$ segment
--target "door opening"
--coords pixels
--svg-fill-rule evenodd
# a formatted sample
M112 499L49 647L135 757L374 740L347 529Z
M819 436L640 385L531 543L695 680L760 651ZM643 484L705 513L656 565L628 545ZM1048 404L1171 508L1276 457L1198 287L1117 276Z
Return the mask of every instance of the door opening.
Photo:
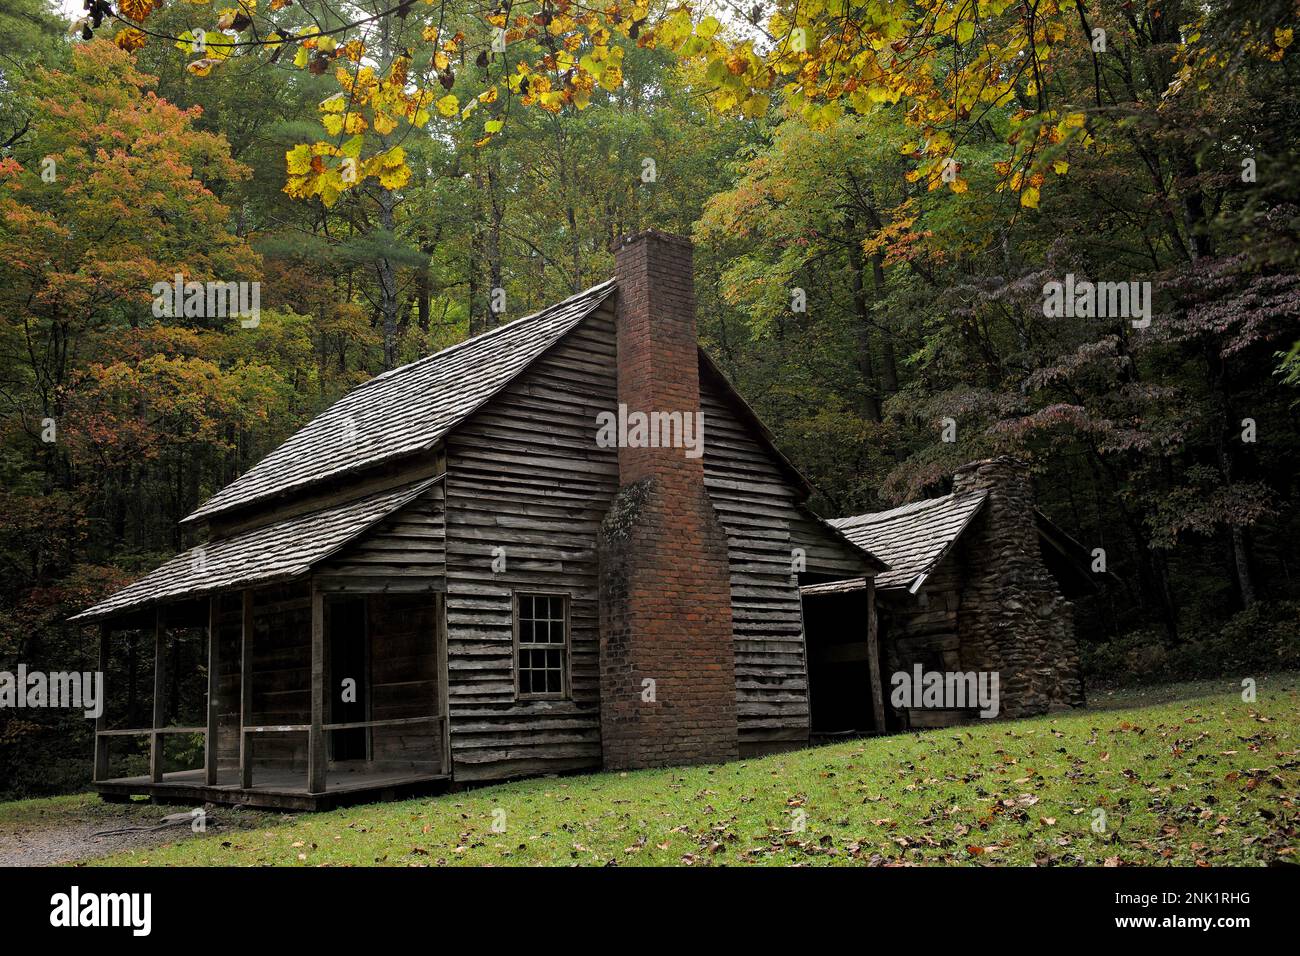
M815 737L842 736L883 733L887 728L877 725L874 708L873 685L874 679L868 634L869 598L866 589L833 594L805 595L803 599L804 626L809 685L811 734ZM879 675L881 669L878 660L874 672Z
M329 672L331 684L327 689L330 723L348 723L368 720L369 692L368 641L365 600L361 598L332 599L329 609ZM329 732L331 759L335 761L368 760L369 728L352 728Z

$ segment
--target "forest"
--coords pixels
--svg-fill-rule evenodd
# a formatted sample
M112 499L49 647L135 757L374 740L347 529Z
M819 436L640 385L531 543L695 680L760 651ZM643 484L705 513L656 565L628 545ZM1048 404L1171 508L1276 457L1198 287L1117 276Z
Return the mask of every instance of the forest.
M498 0L84 0L3 0L0 63L0 666L92 671L97 636L65 619L189 545L177 522L345 392L374 375L546 306L611 276L614 237L649 226L693 237L702 343L816 488L815 510L834 518L943 493L956 465L1008 453L1031 463L1041 510L1086 548L1110 582L1079 614L1089 680L1124 681L1249 674L1300 666L1300 468L1300 78L1293 41L1300 6L1292 0L807 0L803 2ZM76 790L89 778L91 725L77 713L0 711L0 792L9 797ZM257 315L196 316L158 302L172 282L258 283Z

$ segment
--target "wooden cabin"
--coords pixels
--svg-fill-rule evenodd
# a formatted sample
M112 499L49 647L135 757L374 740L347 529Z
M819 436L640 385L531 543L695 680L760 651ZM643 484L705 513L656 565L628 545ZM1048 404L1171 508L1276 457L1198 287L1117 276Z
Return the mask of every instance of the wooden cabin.
M153 649L153 717L134 724L108 710L95 725L94 786L108 799L132 795L305 808L524 775L718 761L807 744L811 732L802 583L852 582L866 609L852 624L854 642L875 650L874 578L887 564L806 508L809 486L774 445L770 434L697 344L690 242L651 229L616 244L616 276L556 305L374 378L346 395L183 520L202 542L72 619L100 625L100 666L111 694L141 643ZM598 422L629 411L704 414L702 456L667 441L600 442ZM855 691L884 728L879 667ZM203 740L201 767L183 765L184 748L169 741ZM175 697L197 682L192 718Z
M1036 509L1027 466L1014 458L1002 457L968 464L954 472L952 493L884 511L831 520L852 540L876 554L890 566L873 580L879 609L879 642L886 701L890 698L890 676L900 672L998 672L1001 717L1021 717L1084 705L1079 652L1074 632L1072 600L1096 592L1100 576L1090 573L1088 552ZM829 659L814 653L810 643L814 731L845 731L864 726L864 710L846 694L818 694L820 688L861 678L845 671L843 651ZM805 614L825 624L823 630L836 634L836 624L866 613L867 593L859 582L846 581L804 586ZM886 706L885 725L888 730L945 726L975 718L974 708L946 709Z

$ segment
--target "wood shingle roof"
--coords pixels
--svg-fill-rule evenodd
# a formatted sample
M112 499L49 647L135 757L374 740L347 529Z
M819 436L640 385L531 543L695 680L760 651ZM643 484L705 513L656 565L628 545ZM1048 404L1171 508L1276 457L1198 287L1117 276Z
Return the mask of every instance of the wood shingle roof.
M122 614L139 606L183 597L188 598L232 588L268 583L299 576L423 493L441 478L432 478L380 492L339 505L296 516L224 538L202 544L178 554L141 579L68 620L75 622L88 622Z
M193 522L400 457L430 449L450 431L481 406L607 299L615 288L612 278L542 311L514 321L432 355L384 373L355 388L307 424L256 465L212 497L183 520Z
M988 495L982 491L919 501L886 511L836 519L830 522L851 540L884 560L889 567L875 579L878 590L897 589L916 590L945 556L979 511Z

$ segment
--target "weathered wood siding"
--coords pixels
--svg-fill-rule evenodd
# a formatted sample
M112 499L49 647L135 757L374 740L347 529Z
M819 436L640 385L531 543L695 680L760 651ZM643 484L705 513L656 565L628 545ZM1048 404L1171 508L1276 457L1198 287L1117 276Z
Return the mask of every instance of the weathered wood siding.
M332 585L346 587L349 580L361 589L381 587L391 591L426 590L431 586L441 588L446 569L445 526L445 494L442 482L437 482L421 495L316 568L316 576ZM428 579L438 579L433 585Z
M617 449L595 446L596 414L617 407L613 315L604 308L586 320L448 438L446 483L448 671L452 750L456 780L472 780L592 767L600 765L597 529L618 487ZM571 700L517 701L515 697L512 595L519 588L570 594L571 642ZM493 572L495 554L504 555L505 571Z
M795 570L795 547L804 549L807 572L850 575L864 573L863 560L799 506L799 492L762 439L743 421L726 398L725 385L701 368L702 407L705 415L705 480L719 518L727 532L730 556L739 731L742 756L807 741L809 733L808 683L801 602Z

